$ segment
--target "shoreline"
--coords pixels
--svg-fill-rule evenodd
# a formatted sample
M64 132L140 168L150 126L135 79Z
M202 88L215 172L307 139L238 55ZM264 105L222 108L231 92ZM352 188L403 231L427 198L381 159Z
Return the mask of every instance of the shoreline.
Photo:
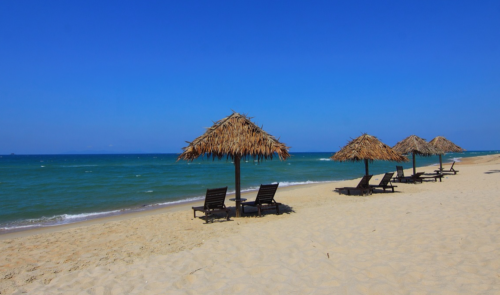
M202 205L204 200L204 196L190 198L195 200L184 200L174 201L170 204L163 205L147 204L137 208L126 208L113 210L109 213L105 212L94 212L86 214L103 215L94 217L91 216L86 219L70 222L58 224L40 225L35 225L30 227L0 230L0 240L8 239L11 237L22 237L40 233L51 232L73 228L79 226L83 226L112 221L116 221L148 215L150 210L154 214L159 214L167 212L174 212L179 210L188 209L196 205ZM291 187L299 187L318 184L336 182L348 181L354 179L344 179L342 180L320 181L311 181L311 183L304 183L293 185L289 185L278 188L281 190ZM234 197L235 193L233 192L226 195L226 205L230 208L232 202L228 199ZM254 189L249 189L241 193L242 197L258 191L258 187ZM464 158L452 159L458 163L465 159L480 157L483 156L473 156ZM439 165L439 163L422 166L416 168L431 167ZM452 164L447 162L442 165Z
M500 290L500 201L497 196L500 182L500 154L466 159L454 166L461 172L444 177L442 182L426 181L422 184L397 184L396 192L378 193L369 196L341 195L334 191L335 187L356 185L360 178L336 183L309 184L278 189L275 200L284 204L280 216L269 210L260 218L253 209L240 218L217 218L208 225L200 218L194 218L190 205L185 204L168 210L162 209L87 222L30 233L21 232L18 238L0 239L0 293L5 294L37 293L42 294L57 294L82 293L157 294L167 292L174 294L197 293L207 289L217 293L250 293L256 280L262 280L261 292L340 294L438 294L446 292L457 294L498 294ZM372 179L374 184L381 179L382 174L375 174ZM418 170L434 170L436 166L421 166ZM248 192L243 196L253 199L257 193Z
M190 206L204 200L204 195L186 198L175 201L150 204L145 204L139 207L124 208L116 209L110 211L73 214L68 215L64 214L57 215L50 217L44 217L36 218L32 220L28 219L14 221L1 226L0 231L0 239L5 235L19 232L43 230L50 228L57 228L63 226L68 226L72 224L84 224L96 219L107 219L114 220L113 217L118 216L132 214L132 216L141 212L153 210L158 210L172 208L185 205ZM350 179L339 179L341 180L311 181L313 183L320 183L344 181ZM300 186L306 184L310 181L305 181L298 184L291 184L286 186ZM256 192L258 187L250 188L242 194L249 192ZM228 193L228 199L232 196L234 196L234 192L232 193ZM40 221L36 223L29 224L30 221ZM456 159L448 159L451 161ZM435 163L431 165L439 165ZM281 189L285 187L280 187Z
M24 228L10 230L0 231L0 241L10 239L20 238L38 234L51 233L91 225L124 220L152 215L188 210L192 210L191 207L203 205L204 200L204 196L197 200L188 200L174 204L153 206L155 205L147 205L136 210L132 209L128 210L125 209L121 212L104 216L100 216L83 220L62 224L48 225L23 229ZM318 184L344 181L346 180L333 180L293 185L289 185L284 187L280 187L279 190L289 190L295 187L305 187ZM255 198L258 188L254 190L249 190L241 193L241 197L249 200ZM225 205L229 207L234 207L234 202L229 200L229 199L234 197L235 193L227 193Z
M59 224L45 225L36 225L26 228L19 228L4 230L0 231L0 240L22 237L44 233L56 232L67 229L112 221L118 221L127 219L155 214L160 214L168 212L175 212L181 210L191 209L192 206L198 206L203 204L204 196L194 197L198 200L183 200L175 201L171 204L163 205L156 205L148 204L138 208L128 208L113 210L117 213L95 212L89 213L103 216L90 217L87 219ZM353 180L358 178L350 179L324 181L311 181L311 183L304 183L293 185L288 185L278 189L283 190L292 187L305 187L309 185L315 185L325 183L348 181ZM228 200L236 194L233 192L226 195L226 205L229 207L234 206L234 202ZM254 189L249 189L241 193L242 198L258 191L258 187ZM465 159L475 158L483 156L475 156L466 158L454 159L457 163L461 163ZM440 164L436 163L431 165L417 166L417 168L433 167ZM445 165L450 163L442 163Z

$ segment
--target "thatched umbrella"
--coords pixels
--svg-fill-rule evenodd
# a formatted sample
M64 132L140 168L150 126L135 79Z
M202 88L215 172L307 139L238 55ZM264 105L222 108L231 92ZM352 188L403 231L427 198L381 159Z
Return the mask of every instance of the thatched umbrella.
M220 159L224 157L233 159L235 167L236 214L238 218L240 214L241 195L240 190L240 162L241 158L251 157L259 160L273 158L275 152L281 160L289 159L288 147L250 121L250 118L235 112L233 114L225 118L218 121L202 135L191 142L187 142L189 145L183 148L184 152L179 155L178 160L181 159L191 161L200 156L205 156Z
M443 154L443 152L433 146L429 143L423 139L415 135L412 135L397 143L393 148L397 152L403 154L412 154L413 158L413 174L417 174L416 173L415 155L427 156Z
M372 162L375 160L380 160L402 162L408 161L408 158L396 152L391 148L377 139L377 137L366 134L364 134L359 137L350 141L349 143L331 157L333 160L342 162L349 161L355 162L364 160L365 164L365 171L366 175L369 175L368 162Z
M442 136L437 136L429 142L430 144L446 153L447 152L462 152L466 150L462 148ZM442 165L442 154L439 154L440 167L440 171L442 171L443 170Z

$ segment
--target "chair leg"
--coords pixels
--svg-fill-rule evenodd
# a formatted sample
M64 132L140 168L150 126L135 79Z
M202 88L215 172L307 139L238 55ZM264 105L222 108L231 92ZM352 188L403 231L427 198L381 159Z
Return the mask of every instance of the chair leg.
M259 205L257 206L258 210L258 214L260 218L261 216L261 206Z
M205 211L205 217L207 225L209 222L209 216L210 214L209 213Z

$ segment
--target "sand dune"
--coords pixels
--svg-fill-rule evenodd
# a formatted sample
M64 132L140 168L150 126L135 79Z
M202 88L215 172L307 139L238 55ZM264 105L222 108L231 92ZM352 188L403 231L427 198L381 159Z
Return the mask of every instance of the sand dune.
M359 180L280 188L275 199L289 206L284 214L278 216L269 212L262 219L254 215L226 222L223 218L207 226L201 219L194 219L188 206L180 207L124 217L120 220L101 220L92 224L81 224L60 230L41 231L0 237L0 294L153 294L245 293L261 294L500 294L500 172L500 156L485 156L468 159L454 166L461 172L444 178L442 182L425 182L421 184L398 184L397 193L374 194L366 197L340 195L333 191L336 186L355 185ZM424 167L417 170L430 172L434 167ZM379 175L372 178L372 184L381 179ZM255 192L247 197L254 199Z

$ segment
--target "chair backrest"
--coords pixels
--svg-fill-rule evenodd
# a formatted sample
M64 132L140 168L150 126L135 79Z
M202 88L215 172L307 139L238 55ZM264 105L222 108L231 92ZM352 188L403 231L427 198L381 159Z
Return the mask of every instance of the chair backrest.
M279 183L275 184L271 184L261 185L258 192L255 203L260 204L269 204L273 203L274 197L275 194L279 185Z
M402 178L406 177L404 175L403 167L401 166L396 166L397 170L397 177L404 177Z
M369 188L369 181L373 175L364 175L362 179L360 181L357 187L358 188Z
M453 167L455 163L455 161L454 161L450 168L450 171L453 171Z
M392 178L394 174L394 172L390 173L385 173L385 174L380 183L379 186L386 186L390 183Z
M208 189L207 190L204 207L206 209L210 209L223 208L225 207L224 203L226 195L227 190L227 186L222 188Z

